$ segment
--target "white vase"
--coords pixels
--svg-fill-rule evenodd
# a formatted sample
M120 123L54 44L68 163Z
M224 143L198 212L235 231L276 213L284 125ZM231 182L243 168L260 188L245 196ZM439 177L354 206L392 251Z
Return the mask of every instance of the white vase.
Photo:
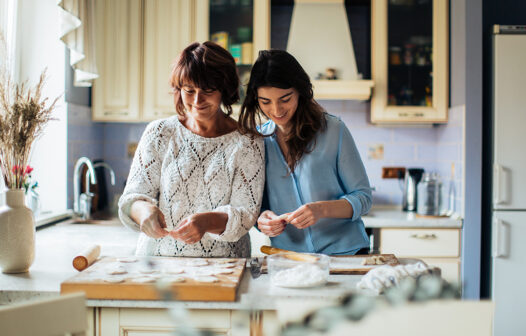
M5 202L0 208L0 267L3 273L20 273L27 272L34 260L35 244L35 234L34 217L32 211L24 204L24 191L21 189L17 190L8 190L3 192Z

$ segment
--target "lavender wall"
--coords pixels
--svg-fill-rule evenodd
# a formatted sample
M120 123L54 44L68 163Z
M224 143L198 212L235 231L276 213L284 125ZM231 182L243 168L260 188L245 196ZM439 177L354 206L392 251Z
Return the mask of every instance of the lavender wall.
M463 131L464 127L463 108L451 108L448 124L430 127L385 127L373 126L368 122L370 106L368 102L344 101L320 101L321 105L330 113L341 117L351 131L360 152L372 185L377 190L373 193L374 205L400 205L402 196L398 181L381 179L381 167L388 166L421 167L429 171L437 171L443 178L446 192L452 163L455 163L455 179L457 194L457 210L460 212L463 198L462 193L463 149ZM112 166L117 176L116 186L110 188L110 200L114 199L112 195L121 193L131 164L131 159L127 157L127 143L138 142L146 124L142 123L92 123L90 107L69 104L68 155L68 188L70 207L72 203L72 171L76 159L81 156L87 156L92 159L102 159ZM368 157L368 147L374 145L383 145L384 149L383 159L376 159Z
M451 173L451 164L455 163L456 209L461 212L462 201L463 149L463 131L464 127L463 108L454 108L450 109L448 124L425 127L396 127L374 126L368 122L370 106L369 102L345 101L320 101L321 105L330 113L338 116L345 122L354 138L359 150L371 183L377 189L373 194L373 205L401 205L402 195L398 179L381 179L382 166L422 167L429 172L437 172L442 178L444 184L443 195L447 193L447 187ZM368 154L369 146L383 145L384 149L383 159L374 159Z

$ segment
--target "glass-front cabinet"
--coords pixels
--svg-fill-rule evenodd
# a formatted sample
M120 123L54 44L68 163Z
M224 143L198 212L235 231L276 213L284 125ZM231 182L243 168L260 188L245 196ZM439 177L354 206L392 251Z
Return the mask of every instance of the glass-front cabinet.
M251 67L258 55L258 50L270 49L270 0L198 0L196 11L196 25L197 31L196 36L199 41L211 40L217 43L229 51L235 59L241 83L240 92L240 104L245 96L245 90L249 80ZM233 107L236 115L239 111L239 105Z
M371 106L371 122L376 123L447 123L448 109L448 1L438 0L374 0L372 4L372 37L373 41L372 56L372 75L375 85Z

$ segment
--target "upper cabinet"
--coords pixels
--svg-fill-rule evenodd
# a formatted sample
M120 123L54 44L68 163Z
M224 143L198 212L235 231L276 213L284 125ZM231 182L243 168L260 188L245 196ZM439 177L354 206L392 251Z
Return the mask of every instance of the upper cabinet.
M169 83L173 63L182 50L194 41L193 22L191 15L193 9L191 1L155 0L146 0L144 4L144 35L143 62L142 115L144 120L151 120L168 117L174 115L175 111L173 97Z
M169 81L173 62L182 50L195 39L194 3L190 0L109 0L96 0L96 38L97 66L101 77L94 81L93 93L93 119L97 121L136 122L144 122L173 115L175 111Z
M259 50L270 49L270 0L198 0L196 11L196 26L200 28L196 35L199 41L211 40L217 43L229 51L235 59L240 79L240 103L234 106L234 118L236 118L245 95L245 90L250 76L250 72L253 62L257 59Z
M375 123L396 124L447 123L448 99L448 1L440 0L176 0L96 0L96 36L97 64L100 76L93 84L93 119L97 121L144 122L173 115L175 111L169 81L173 62L182 50L193 41L214 40L230 51L236 60L241 82L240 92L242 101L252 65L261 50L272 48L290 50L303 66L313 81L315 99L368 99L374 83L371 105L371 121Z
M142 41L142 10L143 0L127 0L111 1L97 0L95 8L96 32L96 58L99 77L94 81L93 90L93 119L97 121L123 121L138 120L140 116L140 97L142 69L141 63Z
M371 106L371 122L376 123L410 124L445 123L448 118L448 55L448 1L438 0L375 0L371 2L372 28L372 75L375 85Z
M176 0L96 0L96 38L97 64L100 76L94 83L93 93L93 117L94 121L123 122L145 122L174 115L175 111L173 97L169 83L173 63L182 50L192 42L214 40L232 53L237 63L242 84L241 91L243 99L244 86L248 81L251 66L260 50L270 48L270 0Z

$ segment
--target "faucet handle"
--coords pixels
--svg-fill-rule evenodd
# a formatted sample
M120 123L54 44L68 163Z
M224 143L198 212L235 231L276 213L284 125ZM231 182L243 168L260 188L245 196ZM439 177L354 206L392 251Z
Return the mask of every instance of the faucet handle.
M96 194L89 192L85 193L82 193L79 198L79 213L81 218L84 219L90 219L91 217L91 205L93 197Z

